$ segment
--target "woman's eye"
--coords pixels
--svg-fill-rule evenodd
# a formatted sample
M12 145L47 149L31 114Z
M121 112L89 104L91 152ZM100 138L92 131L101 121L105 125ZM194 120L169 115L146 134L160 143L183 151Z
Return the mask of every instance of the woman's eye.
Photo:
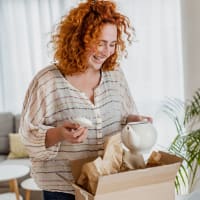
M112 43L111 42L110 47L116 47L117 44L116 43Z
M117 45L115 44L111 44L110 47L115 47Z
M104 43L98 43L97 46L100 47L106 47L108 45ZM112 43L114 44L109 44L109 47L114 48L116 47L116 43Z
M104 46L104 43L100 43L102 42L98 43L97 42L97 46Z

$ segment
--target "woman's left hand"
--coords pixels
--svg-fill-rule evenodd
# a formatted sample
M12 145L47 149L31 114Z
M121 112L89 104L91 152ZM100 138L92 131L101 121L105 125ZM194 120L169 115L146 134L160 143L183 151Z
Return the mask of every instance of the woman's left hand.
M127 123L132 122L147 121L151 123L153 122L153 121L152 117L140 115L129 115L127 118Z

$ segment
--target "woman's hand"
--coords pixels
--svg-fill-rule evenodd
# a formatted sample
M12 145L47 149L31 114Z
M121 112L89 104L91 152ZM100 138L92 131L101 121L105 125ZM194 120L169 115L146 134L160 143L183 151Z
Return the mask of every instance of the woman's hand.
M82 142L86 139L87 135L88 129L84 127L82 127L78 124L68 121L65 121L59 128L60 128L60 133L62 140L65 140L71 143L78 143Z
M127 118L126 122L128 122L126 123L132 122L147 121L151 123L153 122L153 119L152 118L148 116L136 115L129 115Z
M52 146L58 143L59 142L66 140L67 142L74 143L79 143L83 142L86 138L87 137L88 129L84 127L82 127L78 124L74 123L70 121L65 121L60 125L54 128L51 128L47 131L45 141L45 145L47 148Z

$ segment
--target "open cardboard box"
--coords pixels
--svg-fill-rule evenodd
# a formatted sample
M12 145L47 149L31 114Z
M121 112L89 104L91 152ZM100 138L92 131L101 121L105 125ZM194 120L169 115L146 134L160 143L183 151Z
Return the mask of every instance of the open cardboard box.
M174 155L164 152L158 152L162 154L161 161L165 165L143 169L133 170L99 177L95 196L93 195L74 183L72 184L75 190L76 200L123 200L121 199L130 200L175 200L175 188L174 183L175 177L182 161L182 159ZM90 158L86 159L77 160L72 162L72 173L76 181L80 175L81 168L84 163L94 160L94 158Z

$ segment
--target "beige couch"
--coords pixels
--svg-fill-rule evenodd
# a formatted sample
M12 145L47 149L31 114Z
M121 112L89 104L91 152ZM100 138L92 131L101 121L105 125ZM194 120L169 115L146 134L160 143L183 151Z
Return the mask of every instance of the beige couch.
M18 133L20 117L20 115L14 115L11 113L7 112L4 113L0 113L0 165L9 164L22 164L31 167L31 164L29 158L22 158L8 159L8 155L10 151L9 142L9 133ZM6 182L0 182L0 193L8 192L9 190L8 183ZM42 192L32 192L31 195L31 199L35 199L40 200L42 199ZM24 190L20 187L20 183L27 178L31 177L30 176L30 174L20 179L19 180L20 193L24 196Z

